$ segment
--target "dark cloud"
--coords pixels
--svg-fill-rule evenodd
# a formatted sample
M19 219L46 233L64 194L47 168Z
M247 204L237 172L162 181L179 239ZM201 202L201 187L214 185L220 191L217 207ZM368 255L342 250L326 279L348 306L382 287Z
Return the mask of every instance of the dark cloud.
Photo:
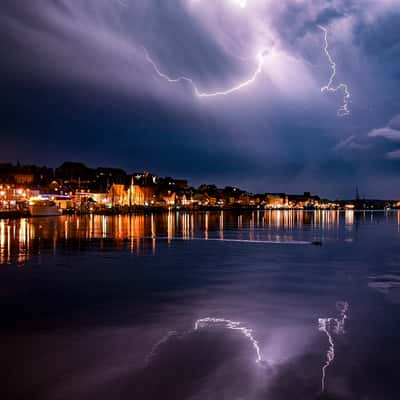
M399 131L397 118L390 121L400 108L399 81L399 1L342 0L282 1L279 7L272 1L254 0L243 10L231 1L169 0L161 1L55 0L19 1L5 0L0 11L0 43L3 55L0 70L0 83L2 87L0 133L2 140L1 158L5 160L57 165L65 159L79 159L91 165L104 164L120 166L132 171L150 166L156 173L184 176L196 183L206 180L224 184L237 184L254 191L279 190L292 191L307 188L328 196L353 194L355 182L363 178L371 195L399 196L393 183L400 169L397 144L386 135L367 132ZM254 84L228 96L205 99L197 99L189 82L170 83L158 75L144 55L143 45L164 74L174 78L183 75L192 79L201 91L224 90L248 79L258 66L254 55L262 49L266 55L262 73ZM345 81L351 89L351 115L345 118L335 116L343 98L340 94L321 93L320 88L327 84L331 71L323 46L323 38L318 23L328 27L330 50L336 62L337 74L334 84Z

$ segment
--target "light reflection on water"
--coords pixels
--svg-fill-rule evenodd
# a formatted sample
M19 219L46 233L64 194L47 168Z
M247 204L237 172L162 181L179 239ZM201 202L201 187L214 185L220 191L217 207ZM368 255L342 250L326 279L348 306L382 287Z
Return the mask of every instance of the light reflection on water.
M396 365L400 362L398 327L400 323L400 212L263 211L239 214L230 212L180 213L122 216L70 216L16 220L0 220L0 352L3 358L0 374L6 375L5 392L10 398L71 399L140 399L209 400L232 399L255 400L367 399L374 400L398 400ZM267 240L284 242L322 240L323 246L284 246L267 244Z
M0 264L13 262L24 263L34 254L38 253L41 248L52 248L55 252L58 246L68 243L97 242L101 245L111 242L115 245L123 247L127 244L132 253L139 250L144 241L150 241L153 254L157 247L157 241L167 239L169 243L175 239L185 240L196 239L236 239L254 241L333 240L342 240L350 242L356 239L358 224L371 225L388 221L397 226L397 231L400 232L400 211L374 212L356 212L352 210L340 211L317 211L269 210L240 214L228 212L180 213L171 212L163 214L106 216L102 215L70 216L8 220L0 220Z

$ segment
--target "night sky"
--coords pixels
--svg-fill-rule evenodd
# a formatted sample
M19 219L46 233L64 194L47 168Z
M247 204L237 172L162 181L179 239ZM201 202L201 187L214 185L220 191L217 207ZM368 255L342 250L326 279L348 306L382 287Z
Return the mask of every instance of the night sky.
M236 185L254 192L277 191L294 192L313 191L325 196L354 197L356 185L363 197L400 198L400 0L213 0L3 0L0 15L0 84L2 89L0 127L0 161L31 163L56 167L66 160L85 162L89 166L112 166L125 168L128 172L141 171L147 167L156 174L187 178L193 185L204 182L222 185ZM336 63L337 72L332 88L344 82L350 90L349 115L341 117L336 114L343 103L343 91L321 93L321 88L328 84L332 69L324 49L324 33L318 26L327 28L330 54ZM251 78L260 65L260 53L263 67L254 82L228 95L198 98L190 81L168 82L166 78L188 77L203 92L225 91ZM144 46L157 67L166 76L160 76L146 57Z

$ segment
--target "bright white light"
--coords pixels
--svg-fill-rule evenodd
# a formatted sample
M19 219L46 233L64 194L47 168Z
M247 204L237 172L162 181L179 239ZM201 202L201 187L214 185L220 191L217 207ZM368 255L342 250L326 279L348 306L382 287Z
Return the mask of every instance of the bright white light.
M318 321L319 327L319 331L325 333L328 339L329 345L328 349L326 353L326 361L322 368L321 387L321 392L325 391L326 372L335 357L335 347L333 338L332 334L337 335L341 335L345 333L344 327L347 316L347 312L349 307L348 303L344 301L345 302L337 302L336 307L339 314L339 318L319 318Z
M206 318L198 319L195 323L194 330L198 330L213 325L222 326L228 329L236 330L242 333L250 342L255 350L256 356L256 362L260 363L262 360L261 352L258 341L254 338L252 329L242 326L241 322L229 320L228 319L207 317Z
M289 96L294 96L307 87L313 84L312 80L305 81L305 78L309 76L307 70L305 69L306 65L314 67L306 60L292 56L284 51L279 51L274 44L280 40L273 40L271 46L265 46L265 39L261 42L253 38L249 40L248 47L254 47L261 49L256 56L254 61L255 65L255 70L250 76L239 82L231 87L225 88L219 88L208 91L201 89L201 85L190 76L166 73L156 62L152 57L147 49L143 48L146 61L150 64L157 75L166 81L171 84L183 84L189 86L195 96L199 98L208 98L222 96L227 96L238 92L247 87L255 84L262 72L266 72L269 78L278 89L284 92ZM337 111L337 116L342 117L350 114L349 104L351 95L348 84L340 83L335 86L335 81L337 73L336 64L329 50L328 32L325 27L318 25L318 28L324 32L324 45L323 50L328 60L331 71L328 83L321 88L321 92L328 92L330 93L343 92L343 103ZM212 18L212 13L207 17L211 18L212 23L201 21L206 23L211 32L215 32L217 38L221 37L220 31L215 28L216 21ZM296 67L296 71L284 65L284 61L289 61L297 62L303 70L299 71ZM232 3L243 9L249 6L246 0L228 0ZM231 50L231 44L227 45L222 39L221 46L227 53L231 54L236 53ZM243 60L248 60L248 58L241 55L234 54L234 57ZM297 80L295 85L287 85L292 80L291 75L295 75L293 79ZM264 31L262 26L257 31L257 35ZM299 81L298 76L300 72L304 77ZM255 41L260 43L255 46ZM245 14L247 19L247 11ZM293 70L293 74L289 73Z
M235 3L240 7L243 8L246 8L247 4L247 0L230 0Z
M334 87L333 82L336 76L336 64L331 55L329 51L328 32L326 28L318 24L318 28L324 32L324 43L325 41L324 51L328 59L332 72L329 80L327 85L326 85L321 88L321 93L326 91L334 93L338 91L343 91L343 105L339 109L337 113L340 117L350 114L349 106L349 102L351 95L348 85L344 83L340 83L338 86Z
M260 347L258 342L253 335L253 330L245 326L243 326L241 322L229 320L230 319L207 317L195 321L193 330L186 332L186 334L196 331L214 326L232 330L237 331L243 335L249 342L254 349L256 357L255 362L262 365L263 360ZM171 338L175 336L179 336L177 332L171 331L158 342L154 346L147 358L147 363L149 363L157 353L158 348L168 341Z
M259 75L262 71L266 56L267 56L267 50L262 51L257 54L257 67L254 73L247 79L243 81L232 87L225 90L219 90L212 92L204 92L199 89L193 79L185 76L180 76L173 78L162 72L154 61L150 56L146 48L142 47L144 51L146 60L151 64L157 75L164 79L170 83L178 83L185 82L189 84L192 88L196 96L200 98L208 97L212 97L223 96L229 95L246 87L254 83Z

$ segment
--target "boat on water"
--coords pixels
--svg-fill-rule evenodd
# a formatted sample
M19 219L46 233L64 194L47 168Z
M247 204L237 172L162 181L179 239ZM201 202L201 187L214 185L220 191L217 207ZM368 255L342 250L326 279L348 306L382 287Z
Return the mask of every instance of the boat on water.
M35 217L37 217L42 216L40 217L49 216L58 216L62 214L62 210L59 208L55 202L51 200L41 199L41 200L30 201L29 208L30 216Z

